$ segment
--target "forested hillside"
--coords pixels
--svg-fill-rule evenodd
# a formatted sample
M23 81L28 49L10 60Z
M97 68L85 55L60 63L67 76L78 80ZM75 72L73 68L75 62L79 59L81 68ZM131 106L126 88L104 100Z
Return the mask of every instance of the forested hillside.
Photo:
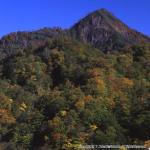
M136 144L140 145L147 144L150 139L150 43L126 45L111 52L103 53L102 49L97 49L88 44L84 44L77 39L70 37L69 31L65 31L57 29L43 29L33 32L21 32L9 34L0 40L0 146L2 150L34 150L32 149L41 150L78 150L81 145L92 144L100 145L123 144Z

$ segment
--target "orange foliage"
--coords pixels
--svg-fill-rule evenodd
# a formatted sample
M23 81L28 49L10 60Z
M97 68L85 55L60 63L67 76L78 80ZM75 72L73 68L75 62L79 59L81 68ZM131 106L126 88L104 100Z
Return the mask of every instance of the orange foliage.
M129 79L124 77L123 79L122 77L122 84L130 88L132 87L134 83L133 82L133 81Z
M150 148L150 140L146 140L148 141L145 141L144 145L146 148Z
M132 80L129 79L124 77L124 78L113 77L109 77L110 85L113 89L114 91L123 90L128 88L132 88L133 84L134 84Z
M11 124L15 123L16 120L15 119L9 111L5 109L0 109L0 123L3 124Z
M88 95L83 98L85 102L89 102L93 99L91 95Z

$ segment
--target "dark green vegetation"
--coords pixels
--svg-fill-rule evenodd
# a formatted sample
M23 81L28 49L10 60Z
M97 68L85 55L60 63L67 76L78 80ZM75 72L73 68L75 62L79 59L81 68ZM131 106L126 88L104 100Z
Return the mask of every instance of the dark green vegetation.
M71 150L73 149L78 150L80 145L91 144L143 144L150 139L150 44L141 44L122 47L116 51L111 52L106 54L99 50L75 40L70 37L68 31L63 31L60 29L45 29L30 33L13 33L1 39L0 44L0 134L1 148L8 150L40 149L49 150Z

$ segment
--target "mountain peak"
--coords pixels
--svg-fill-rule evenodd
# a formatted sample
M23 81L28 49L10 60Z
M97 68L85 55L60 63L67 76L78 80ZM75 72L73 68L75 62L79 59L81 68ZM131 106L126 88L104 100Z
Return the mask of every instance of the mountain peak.
M93 12L93 13L106 14L112 14L110 11L104 8L100 8L102 9L99 9ZM91 14L92 14L92 13L91 12Z
M111 21L119 21L111 12L104 8L101 9L97 10L87 15L85 18L81 19L81 22L83 20L84 21L88 21L97 20L101 21L99 20L104 21L108 23Z
M83 42L91 44L97 48L104 49L102 50L111 49L117 49L124 46L125 45L132 45L146 42L150 42L150 38L130 28L116 17L110 12L106 9L102 8L103 9L97 10L89 14L84 18L82 19L71 28L71 32L73 36L73 37L77 38Z

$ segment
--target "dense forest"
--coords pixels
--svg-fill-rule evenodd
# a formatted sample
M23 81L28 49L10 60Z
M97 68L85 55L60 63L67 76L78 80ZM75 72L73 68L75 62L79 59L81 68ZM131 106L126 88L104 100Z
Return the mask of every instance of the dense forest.
M75 35L74 31L65 31L58 28L51 29L46 28L33 32L21 32L9 34L0 40L0 146L2 150L74 150L79 150L81 145L94 144L98 145L127 144L150 145L150 43L146 42L125 44L121 46L115 45L108 47L111 45L105 45L105 50L101 47L93 46L94 43L81 42ZM142 35L142 38L149 38Z

